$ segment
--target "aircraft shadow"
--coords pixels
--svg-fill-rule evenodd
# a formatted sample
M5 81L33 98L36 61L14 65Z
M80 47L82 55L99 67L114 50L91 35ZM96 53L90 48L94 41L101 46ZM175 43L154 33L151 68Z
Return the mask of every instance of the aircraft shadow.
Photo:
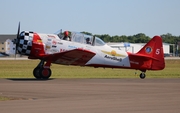
M29 78L7 78L7 80L18 81L45 81L54 80L54 78L47 79L43 79Z

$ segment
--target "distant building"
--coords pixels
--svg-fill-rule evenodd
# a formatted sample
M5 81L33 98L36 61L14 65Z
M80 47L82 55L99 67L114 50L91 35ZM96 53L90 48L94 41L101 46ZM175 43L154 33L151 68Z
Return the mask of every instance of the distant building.
M145 44L146 43L130 43L124 42L126 43L107 43L107 45L111 46L113 48L125 51L133 53L137 53ZM163 43L163 46L164 54L170 54L170 45L166 43Z
M16 38L16 35L12 34L13 35L0 35L0 53L10 54L14 54L15 52L15 46L12 41L12 40Z
M9 55L15 54L15 44L11 41L13 40L7 39L5 42L5 53L7 54L11 54Z

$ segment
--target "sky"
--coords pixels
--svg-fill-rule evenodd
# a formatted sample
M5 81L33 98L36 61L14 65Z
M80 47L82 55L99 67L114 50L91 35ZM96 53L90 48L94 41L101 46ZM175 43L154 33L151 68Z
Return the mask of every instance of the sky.
M93 34L100 34L98 35L107 34L113 36L117 35L119 36L124 35L129 36L134 35L139 33L143 33L148 36L152 37L155 35L160 35L170 33L175 36L180 36L180 0L0 0L0 34L17 34L18 23L20 22L21 26L21 31L27 30L41 33L54 33L61 29L64 30L75 31L80 32L84 31L89 32Z

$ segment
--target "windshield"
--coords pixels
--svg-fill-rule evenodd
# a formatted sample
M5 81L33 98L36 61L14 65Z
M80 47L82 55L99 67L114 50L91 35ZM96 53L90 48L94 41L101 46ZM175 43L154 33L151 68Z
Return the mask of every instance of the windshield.
M103 42L100 38L96 37L95 40L95 45L97 46L101 46L105 45L104 40Z

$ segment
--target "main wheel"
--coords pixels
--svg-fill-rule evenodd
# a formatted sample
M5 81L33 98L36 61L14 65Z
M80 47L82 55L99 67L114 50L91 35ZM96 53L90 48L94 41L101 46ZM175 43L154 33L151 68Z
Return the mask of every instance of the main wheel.
M39 73L42 79L48 79L51 75L51 69L49 68L43 68L39 70Z
M146 77L145 73L141 73L140 76L141 79L144 79Z
M36 79L41 79L40 70L40 69L41 68L37 67L33 70L33 74Z

